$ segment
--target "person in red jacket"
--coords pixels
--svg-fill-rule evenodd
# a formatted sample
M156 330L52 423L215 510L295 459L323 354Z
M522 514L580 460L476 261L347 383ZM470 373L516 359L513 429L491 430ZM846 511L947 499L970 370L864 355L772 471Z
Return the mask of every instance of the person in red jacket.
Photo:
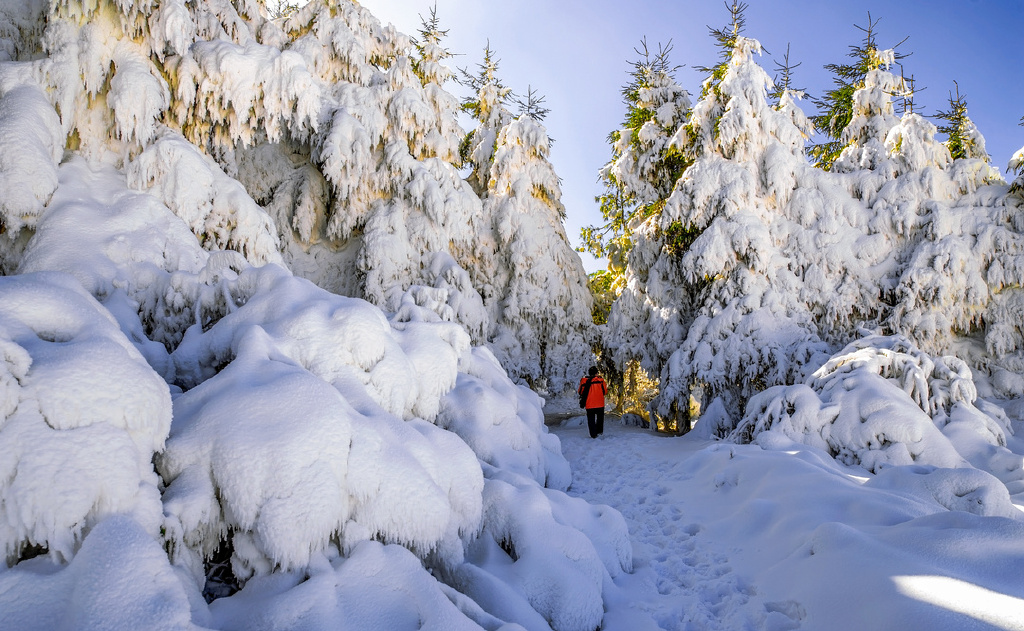
M596 366L591 366L588 377L581 378L578 392L581 397L582 406L586 409L588 426L591 437L595 438L603 433L605 398L607 391L606 383L598 373Z

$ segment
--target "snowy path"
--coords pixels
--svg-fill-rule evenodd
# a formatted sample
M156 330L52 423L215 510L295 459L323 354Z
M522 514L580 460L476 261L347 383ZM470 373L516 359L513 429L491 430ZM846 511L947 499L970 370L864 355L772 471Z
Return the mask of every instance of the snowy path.
M688 506L682 487L687 482L686 459L706 444L699 441L658 436L649 430L622 426L614 420L605 426L605 435L595 440L590 438L584 424L554 428L562 443L563 452L573 467L573 483L569 493L595 503L610 505L620 511L627 521L634 550L634 573L616 578L616 584L621 590L622 602L610 603L603 631L622 631L643 628L673 630L702 631L742 629L768 629L774 631L800 628L801 608L794 602L767 602L758 595L757 587L733 570L730 558L743 552L732 538L719 540L701 523L699 507Z

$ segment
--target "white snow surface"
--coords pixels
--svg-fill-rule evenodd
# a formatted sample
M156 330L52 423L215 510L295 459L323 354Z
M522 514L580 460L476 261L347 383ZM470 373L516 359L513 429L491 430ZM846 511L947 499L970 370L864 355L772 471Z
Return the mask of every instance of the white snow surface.
M862 468L843 465L820 449L781 438L765 446L711 442L695 432L676 439L606 420L604 436L593 440L579 417L556 430L575 475L569 494L619 508L627 523L633 545L633 572L614 577L602 628L610 630L732 630L736 629L850 631L866 629L941 630L1021 630L1024 617L1024 588L1018 574L1024 559L1024 504L1019 497L1007 514L979 514L966 506L978 493L964 493L962 470L982 488L1002 485L981 471L914 465L888 467L876 476ZM1017 441L1016 454L1024 452Z

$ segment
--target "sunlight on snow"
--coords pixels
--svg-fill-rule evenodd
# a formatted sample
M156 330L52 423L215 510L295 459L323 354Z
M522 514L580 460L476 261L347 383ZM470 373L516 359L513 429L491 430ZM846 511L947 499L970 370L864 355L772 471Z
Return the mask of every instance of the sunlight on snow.
M943 576L898 576L893 578L900 593L918 600L962 614L1004 629L1024 629L1024 600L1010 596L955 578Z

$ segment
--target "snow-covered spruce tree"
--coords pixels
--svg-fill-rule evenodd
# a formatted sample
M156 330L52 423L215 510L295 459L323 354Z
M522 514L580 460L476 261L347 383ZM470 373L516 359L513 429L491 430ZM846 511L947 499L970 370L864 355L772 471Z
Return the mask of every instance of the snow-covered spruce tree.
M571 387L591 362L592 300L582 264L565 235L559 178L548 160L551 142L543 125L528 108L504 127L497 136L483 212L494 221L496 266L503 271L497 313L489 339L490 346L510 374L556 393Z
M658 47L657 53L652 53L645 39L634 51L638 56L632 64L629 80L621 89L626 112L621 128L612 132L608 138L613 155L598 175L606 190L598 199L605 224L583 228L581 235L585 247L596 257L607 257L608 270L590 281L606 285L603 290L617 299L642 301L642 288L634 284L632 291L622 295L626 280L626 263L634 241L634 232L647 218L660 212L676 181L689 162L680 152L669 148L671 137L684 122L691 105L688 94L676 81L670 60L671 44ZM615 397L620 403L635 393L627 393L625 389L639 369L635 360L627 360L620 367L608 349L601 349L601 368ZM639 340L645 337L645 332L639 331L629 337ZM648 322L638 320L633 322L643 330ZM601 319L607 321L606 312Z
M660 212L675 183L687 165L685 157L679 152L669 148L669 141L677 129L684 123L691 105L688 94L675 80L670 60L671 44L660 46L655 55L649 49L645 39L635 51L639 57L633 64L629 82L621 90L627 113L622 127L609 135L612 152L611 160L600 170L600 179L606 190L598 199L605 224L584 228L582 235L586 247L595 256L608 258L609 271L620 281L632 242L632 232L645 218Z
M816 129L826 135L826 140L810 147L810 153L820 168L830 169L845 147L850 144L851 139L844 135L854 118L854 109L856 105L855 93L864 89L869 73L878 68L886 61L890 64L906 56L893 48L883 58L877 46L875 32L876 20L872 20L869 12L867 27L854 26L865 34L861 43L850 47L849 57L853 59L853 63L825 65L825 69L833 73L834 88L826 92L823 97L814 101L820 112L812 118ZM884 134L887 129L878 129L874 135ZM880 80L876 79L872 83L877 86Z
M40 570L59 594L35 627L152 628L294 628L312 616L338 628L383 629L399 617L436 629L499 628L508 621L531 627L589 631L602 622L604 584L631 564L622 516L564 496L571 477L555 438L546 432L538 395L513 384L489 351L472 345L465 314L487 315L452 242L472 230L471 218L457 214L481 204L430 139L430 113L404 39L352 2L311 2L279 24L266 20L260 2L100 2L0 3L0 24L22 25L0 31L7 60L0 62L1 200L6 247L0 318L0 519L5 556L4 604L38 602ZM321 264L354 277L392 311L328 292L283 267ZM203 603L204 583L223 559L229 576L216 614ZM389 259L388 216L416 233ZM156 608L111 606L113 602L161 603Z
M1011 191L1019 195L1024 199L1024 146L1012 156L1008 165L1007 170L1015 173L1017 177L1011 185ZM1024 117L1022 117L1020 124L1024 127Z
M723 67L712 69L688 123L675 134L674 145L695 160L679 180L662 213L644 222L627 267L628 284L609 317L610 343L619 361L638 356L646 369L661 376L661 392L653 406L658 415L688 417L692 398L704 405L721 396L730 415L740 414L747 398L768 385L791 382L824 358L833 334L869 315L877 307L864 250L857 245L862 214L856 201L805 162L803 148L811 127L795 103L798 94L785 94L776 108L766 99L773 82L753 58L760 50L759 42L741 36L742 5L735 4L730 28L711 31L729 55Z
M560 181L548 159L551 141L540 120L545 112L531 90L517 117L506 106L512 103L512 92L497 78L498 60L488 46L476 75L463 71L465 83L475 91L463 102L463 109L477 121L477 127L468 134L462 145L463 156L472 171L468 179L483 199L483 215L491 219L493 240L486 243L492 250L484 273L488 278L484 299L492 321L487 339L494 353L512 376L535 387L557 393L571 386L591 360L592 306L586 274L564 231Z
M852 92L848 126L841 133L843 147L822 180L852 198L853 237L864 254L850 261L849 270L872 282L863 294L874 307L866 324L906 337L864 339L837 355L806 384L822 394L819 408L806 408L794 417L791 411L809 401L800 386L771 390L751 401L735 440L753 440L759 433L781 425L787 436L810 442L825 440L828 451L873 469L877 461L899 464L927 458L921 450L942 438L921 439L921 432L932 432L930 420L900 439L900 429L877 420L876 427L857 432L843 420L841 430L829 404L837 402L837 381L824 379L846 363L860 364L852 355L875 356L887 367L877 369L883 377L901 379L906 390L912 377L905 373L909 360L898 353L946 355L955 353L969 362L953 357L917 360L926 374L938 365L942 374L927 377L943 382L946 364L957 364L956 373L977 376L996 394L1005 395L1019 391L1020 315L1011 305L1020 304L1019 282L1024 241L1004 183L983 154L951 156L950 146L957 146L957 134L969 128L972 147L984 147L984 138L968 123L945 129L954 142L936 140L936 127L909 108L898 118L892 102L903 82L889 71L893 51L877 51L871 54L883 62L866 73L862 86ZM1002 477L1003 463L982 461L980 456L1006 444L1001 432L984 433L988 446L969 446L971 463ZM1000 414L987 407L982 412L960 412L965 422L956 427L998 425ZM936 465L959 466L959 456L940 443L935 448ZM933 402L920 404L941 430L950 422L951 407L936 413ZM833 342L857 335L848 320L831 324ZM963 406L974 406L974 383L963 397ZM1002 480L1019 486L1019 471ZM819 333L828 340L828 329L819 320ZM844 388L856 388L853 378L844 380ZM871 388L864 377L865 392Z
M956 92L949 92L949 109L937 112L934 117L945 122L938 126L938 131L946 135L945 144L950 153L952 159L976 158L988 162L990 158L986 150L984 138L968 115L967 96L960 93L959 85L954 81Z
M490 171L499 132L515 117L508 108L512 100L512 90L504 85L498 76L500 61L487 43L482 60L475 75L465 69L461 70L461 81L472 93L462 101L461 107L476 123L476 127L465 135L460 144L460 155L462 160L471 170L468 181L481 198L486 197L490 176Z
M890 131L886 144L890 157L879 166L893 177L865 200L874 215L873 228L886 236L896 268L882 279L882 289L891 305L884 329L905 335L929 353L957 353L978 368L984 365L997 370L1002 358L1014 352L1018 345L1005 338L1006 331L1016 329L1018 319L1001 305L1008 300L1015 303L1024 242L1005 194L1005 183L984 154L951 159L949 149L958 147L955 129L944 145L934 139L935 127L915 114L904 114L899 124ZM885 176L876 172L861 174L859 188L870 192ZM984 147L984 138L971 124L974 147ZM970 339L985 339L985 347L965 342Z
M854 92L850 123L841 135L845 146L832 166L838 182L867 209L866 235L878 261L877 291L882 306L877 322L883 331L903 334L928 353L958 353L985 373L998 374L1002 392L1011 392L1006 383L1016 364L1019 345L1013 332L1019 320L1010 304L1016 304L1022 242L1019 227L1006 203L1005 183L983 153L953 159L950 150L961 140L959 128L946 131L953 136L945 144L936 139L937 127L909 109L900 118L894 114L893 97L906 95L905 83L890 72L889 65L896 55L890 50L869 54L885 62L866 73L863 86ZM984 146L984 140L968 119L961 121L970 134L975 150ZM984 339L984 346L965 342Z
M444 63L453 57L452 53L443 46L443 41L449 31L441 29L435 5L430 11L429 18L423 18L419 36L414 42L417 54L413 61L414 70L424 86L428 102L434 110L433 115L436 121L436 127L428 131L427 138L422 144L420 158L438 157L445 161L460 166L459 146L465 134L458 123L459 99L443 88L447 83L455 78L455 73Z
M408 296L418 303L438 305L442 317L455 317L480 341L486 328L486 318L470 274L479 267L481 249L478 234L490 229L480 218L480 202L458 174L454 162L462 132L457 123L453 100L442 87L452 73L442 64L447 55L435 14L425 21L418 46L389 27L383 28L359 6L345 2L338 4L311 3L282 23L280 48L301 53L322 90L321 129L308 147L259 146L239 176L250 187L270 192L266 204L275 209L280 225L294 228L281 238L286 243L286 260L294 270L333 290L364 297L388 310L396 310ZM265 170L267 163L284 166L286 158L297 165L281 171L289 176L277 187ZM307 165L296 161L296 154L309 156Z

